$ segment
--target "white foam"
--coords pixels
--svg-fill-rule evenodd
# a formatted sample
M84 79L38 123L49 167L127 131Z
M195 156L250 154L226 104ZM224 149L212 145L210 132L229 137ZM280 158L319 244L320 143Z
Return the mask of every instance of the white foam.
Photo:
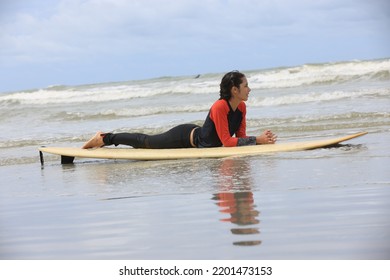
M276 69L267 70L249 75L250 87L254 89L262 89L283 88L296 87L305 85L322 84L341 83L353 80L362 79L368 79L375 78L376 74L386 72L390 78L390 59L385 60L375 61L364 61L360 62L356 61L350 62L333 63L313 65L304 65L296 67Z
M213 94L218 97L219 87L219 83L222 75L218 74L212 74L197 79L189 78L163 78L152 80L105 84L87 85L75 87L57 86L52 86L47 88L34 91L13 93L0 96L0 104L7 104L11 103L36 105L55 104L65 104L103 102L134 99L135 98L147 98L162 95L166 95L170 98L174 95L188 94L191 95L202 95ZM349 81L377 79L390 79L390 59L385 59L376 61L359 61L313 65L304 65L297 67L255 71L251 72L247 75L251 89L276 89L296 87L317 84L325 84L344 83ZM310 96L290 96L291 102L295 102L309 98L316 98L316 95ZM338 95L333 92L333 96Z
M362 89L357 91L343 91L321 92L312 92L305 94L291 94L282 96L274 97L267 97L263 98L253 97L247 103L254 106L275 106L306 103L313 102L332 101L349 98L356 98L366 96L390 96L390 89L374 89L376 90L368 89Z
M127 100L137 98L153 97L159 95L182 94L204 94L219 91L214 82L203 81L203 82L180 81L172 82L162 82L157 83L148 83L129 85L119 85L111 86L97 85L94 87L82 87L55 89L52 87L31 92L21 92L0 96L0 102L4 102L24 104L40 105L45 104L66 104L90 102L102 102L122 100Z

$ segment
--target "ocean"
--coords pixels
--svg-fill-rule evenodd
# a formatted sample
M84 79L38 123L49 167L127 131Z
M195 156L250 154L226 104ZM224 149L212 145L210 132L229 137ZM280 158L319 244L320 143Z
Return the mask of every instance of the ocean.
M0 175L2 179L0 197L0 259L390 259L390 59L349 61L245 71L251 90L247 104L247 135L257 135L268 128L278 135L278 142L331 138L367 130L367 135L349 141L341 147L239 158L151 161L76 159L74 165L61 165L59 157L45 154L45 164L41 167L38 151L39 146L70 146L79 147L97 131L159 133L181 123L202 124L210 107L219 98L219 83L224 73L213 73L179 77L162 77L154 79L73 86L55 85L46 88L0 93Z

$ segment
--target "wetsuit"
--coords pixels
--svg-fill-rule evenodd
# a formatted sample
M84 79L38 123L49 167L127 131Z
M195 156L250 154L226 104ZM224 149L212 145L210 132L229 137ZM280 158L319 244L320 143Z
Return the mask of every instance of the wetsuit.
M231 107L229 102L223 99L219 99L213 104L202 127L195 130L194 135L194 142L197 147L216 147L223 146L227 147L249 145L256 145L256 137L252 136L246 136L246 104L243 102L240 103L235 111Z
M193 141L196 147L200 148L207 147L218 147L222 145L226 147L248 145L256 145L256 137L252 136L246 137L246 105L242 101L234 112L228 101L221 99L213 104L202 127L192 124L183 124L175 127L164 133L156 135L148 135L140 133L119 133L115 134L109 133L104 135L103 140L106 145L117 145L121 144L133 146L135 148L149 148L153 149L180 148L187 148L191 147L190 135L192 130L195 128L193 136Z
M103 138L103 142L107 145L118 145L120 144L132 146L135 148L165 149L174 148L189 148L193 146L191 146L190 137L191 131L199 126L192 124L184 124L177 126L164 133L155 135L150 135L139 133L114 133L116 134L109 133L105 134Z

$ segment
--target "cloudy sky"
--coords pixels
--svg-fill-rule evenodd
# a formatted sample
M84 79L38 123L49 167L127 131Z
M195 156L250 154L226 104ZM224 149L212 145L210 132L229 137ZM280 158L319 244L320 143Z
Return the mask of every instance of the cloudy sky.
M313 63L371 59L390 57L390 1L385 0L191 0L0 0L0 92L46 87L52 85L71 85L142 79L164 76L177 76L221 72L237 69L241 71Z

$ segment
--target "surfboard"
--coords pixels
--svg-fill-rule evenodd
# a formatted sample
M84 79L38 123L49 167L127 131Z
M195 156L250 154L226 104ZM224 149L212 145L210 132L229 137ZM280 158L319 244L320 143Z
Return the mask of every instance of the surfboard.
M160 149L145 149L104 147L95 149L84 149L73 147L39 147L41 162L43 165L43 152L61 156L61 164L72 163L75 157L80 158L118 159L137 160L158 160L208 158L219 158L241 156L252 156L267 153L284 152L306 150L328 147L333 146L345 141L368 134L367 131L336 138L321 140L316 140L297 142L289 142L265 145L242 146L236 147L197 148Z

